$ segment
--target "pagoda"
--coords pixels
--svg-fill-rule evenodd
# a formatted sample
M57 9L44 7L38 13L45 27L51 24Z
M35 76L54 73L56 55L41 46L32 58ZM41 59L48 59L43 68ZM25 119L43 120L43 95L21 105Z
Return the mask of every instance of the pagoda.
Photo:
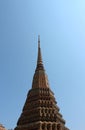
M54 94L50 88L48 80L44 67L42 59L40 44L40 37L38 37L38 51L37 64L33 78L32 87L29 91L27 95L27 97L21 114L19 119L18 120L16 128L13 130L69 130L65 125L65 121L62 116L60 112L58 111L60 110L55 99Z

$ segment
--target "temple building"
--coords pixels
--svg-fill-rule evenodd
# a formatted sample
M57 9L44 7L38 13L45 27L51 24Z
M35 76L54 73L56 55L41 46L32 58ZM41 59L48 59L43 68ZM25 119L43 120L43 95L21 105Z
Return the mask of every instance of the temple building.
M0 125L0 130L6 130L4 126L1 124Z
M16 128L13 130L69 130L65 125L65 121L62 116L62 114L58 111L60 110L55 99L54 94L51 89L49 85L48 79L45 71L42 59L40 44L40 37L38 37L38 52L37 63L35 71L33 78L32 87L28 92L26 100L22 110L22 112L18 120Z

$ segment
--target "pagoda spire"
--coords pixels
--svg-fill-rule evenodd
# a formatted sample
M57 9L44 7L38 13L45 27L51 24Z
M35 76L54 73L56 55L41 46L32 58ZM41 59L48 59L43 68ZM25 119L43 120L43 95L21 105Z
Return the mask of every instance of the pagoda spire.
M36 70L44 70L44 68L43 64L41 51L40 44L40 34L38 37L38 54L37 61L37 65Z
M38 51L37 64L33 78L32 88L49 88L49 85L47 76L45 72L43 63L42 58L41 50L40 45L40 36L38 36Z

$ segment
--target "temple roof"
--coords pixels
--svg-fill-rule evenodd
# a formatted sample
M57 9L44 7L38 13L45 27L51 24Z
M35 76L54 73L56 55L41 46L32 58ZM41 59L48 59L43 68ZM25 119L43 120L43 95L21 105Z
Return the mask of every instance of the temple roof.
M0 130L6 130L4 126L1 124L0 125Z

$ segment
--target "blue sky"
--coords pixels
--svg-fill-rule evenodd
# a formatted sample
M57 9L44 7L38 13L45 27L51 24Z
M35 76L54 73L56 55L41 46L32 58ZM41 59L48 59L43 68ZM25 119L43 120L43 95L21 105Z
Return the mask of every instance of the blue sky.
M64 119L66 120L66 126L72 130L78 130L85 129L85 0L59 0L61 1L55 0L42 0L44 1L38 0L1 0L0 3L0 122L7 128L14 128L21 113L26 97L28 90L31 88L33 75L36 67L37 55L37 44L38 34L40 35L43 60L46 72L47 73L51 89L54 93L59 107Z

